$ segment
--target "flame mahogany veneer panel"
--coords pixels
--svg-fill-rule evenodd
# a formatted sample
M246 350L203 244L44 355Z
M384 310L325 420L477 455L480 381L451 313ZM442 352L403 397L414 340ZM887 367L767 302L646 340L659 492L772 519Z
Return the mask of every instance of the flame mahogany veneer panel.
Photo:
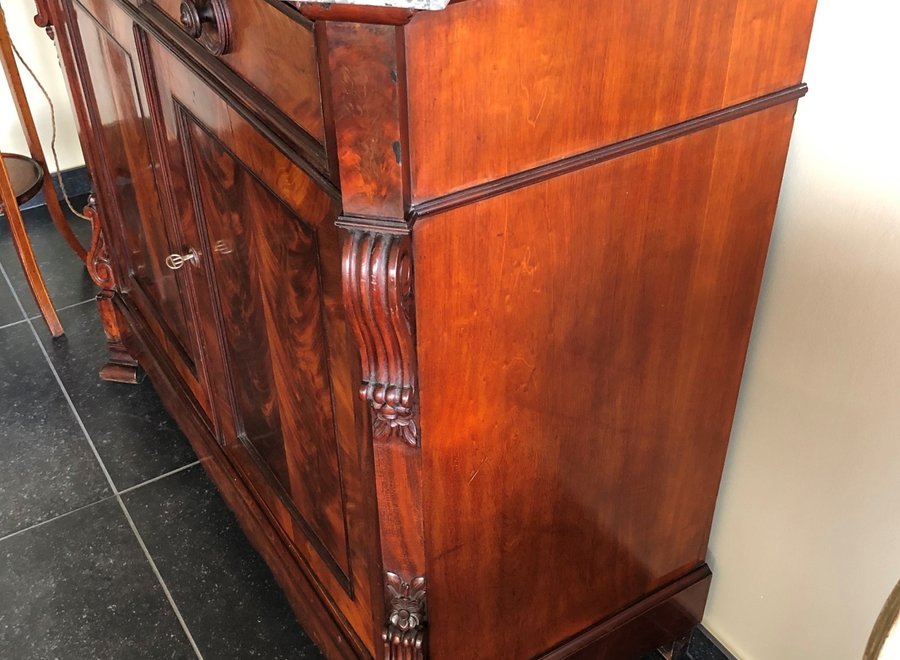
M152 119L145 85L146 81L132 23L112 6L92 0L85 0L85 4L72 3L72 27L77 30L84 47L84 66L91 73L88 88L94 101L89 110L95 129L93 148L102 153L104 168L93 172L94 179L107 179L110 202L107 221L114 224L114 265L120 274L117 279L120 291L131 297L152 330L169 351L197 401L208 411L209 403L199 375L200 348L195 339L195 330L185 299L180 290L177 273L165 268L164 261L177 237L177 230L164 212L165 189L160 177L148 164L155 160Z
M319 79L315 38L312 31L300 25L287 14L264 0L227 0L223 5L231 22L232 43L228 51L218 57L223 63L261 92L292 120L320 143L325 142L325 128ZM175 22L179 24L181 0L151 0Z
M182 224L199 227L194 248L201 255L197 264L186 267L193 278L210 394L214 402L217 440L272 518L273 529L316 574L318 580L368 646L374 647L371 536L374 525L367 502L373 497L366 452L360 449L355 409L355 348L349 342L341 291L340 231L334 224L337 213L335 200L268 140L263 128L242 117L160 43L151 42L146 60L154 73L165 155Z
M653 592L703 562L791 131L795 102L420 222L414 230L429 588L430 642L435 658L530 658L628 605L638 595Z
M407 61L410 90L409 128L412 162L413 200L418 202L632 137L795 85L801 81L816 0L725 0L717 2L634 0L568 0L552 4L544 0L475 0L451 5L445 11L418 13L407 29Z

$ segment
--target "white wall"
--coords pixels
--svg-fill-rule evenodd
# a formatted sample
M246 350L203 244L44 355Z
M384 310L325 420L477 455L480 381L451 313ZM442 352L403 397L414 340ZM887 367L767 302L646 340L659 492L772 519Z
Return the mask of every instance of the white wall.
M42 29L33 23L34 5L33 0L1 0L8 27L14 43L49 93L56 108L58 130L57 147L61 168L66 169L79 166L84 163L78 140L76 125L65 83L56 58L54 45ZM12 99L4 76L0 70L0 151L27 154L27 148ZM20 67L21 73L50 168L54 169L50 148L52 129L50 108L24 68Z
M900 111L897 88L900 77L900 4L893 0L820 0L806 75L812 92L800 104L784 187L711 542L711 561L715 574L705 625L742 660L859 660L878 611L900 576L900 141Z

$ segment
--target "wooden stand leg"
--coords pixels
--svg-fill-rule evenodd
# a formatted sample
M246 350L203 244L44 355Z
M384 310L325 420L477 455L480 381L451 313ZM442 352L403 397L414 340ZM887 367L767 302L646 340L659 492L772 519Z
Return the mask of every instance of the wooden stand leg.
M64 331L48 292L26 231L15 193L2 157L0 157L0 211L7 217L16 251L23 268L26 279L32 291L41 313L51 333L55 338L63 335Z
M95 199L92 195L82 213L91 220L92 227L92 239L86 262L89 273L95 283L102 289L97 298L98 308L102 325L106 336L109 353L109 360L100 371L100 376L103 380L129 384L138 384L144 377L138 363L129 353L123 343L123 331L124 325L113 303L116 284L115 275L111 266L109 253Z
M40 162L44 172L44 180L43 191L47 209L56 228L59 233L80 260L85 262L86 256L86 251L79 241L72 228L67 218L57 197L57 195L49 169L46 162Z
M693 629L671 644L664 647L658 650L666 660L689 660L688 652L694 631Z
M1 8L0 10L0 57L9 87L12 93L31 157L38 162L44 173L42 186L48 211L54 224L62 237L80 260L85 261L86 252L71 228L59 203L34 120L16 62L12 44Z

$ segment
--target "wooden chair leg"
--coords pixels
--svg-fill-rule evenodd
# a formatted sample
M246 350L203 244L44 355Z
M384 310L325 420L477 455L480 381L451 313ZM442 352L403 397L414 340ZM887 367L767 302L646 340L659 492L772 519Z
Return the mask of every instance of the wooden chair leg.
M41 313L51 333L55 338L63 335L64 331L48 292L31 245L8 173L1 157L0 159L0 197L4 214L8 220L15 248L22 265L26 279L32 291Z

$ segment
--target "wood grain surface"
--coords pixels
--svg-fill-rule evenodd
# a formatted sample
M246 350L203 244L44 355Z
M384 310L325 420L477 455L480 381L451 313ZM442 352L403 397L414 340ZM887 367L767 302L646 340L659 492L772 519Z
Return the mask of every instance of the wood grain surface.
M703 562L796 105L789 104L420 222L414 232L424 470L431 644L435 658L532 657L690 570Z
M450 5L444 12L419 12L406 30L410 108L413 201L421 201L670 125L800 83L816 1L730 0L712 3L677 0L660 4L652 0L571 0L561 4L540 0L490 0Z

